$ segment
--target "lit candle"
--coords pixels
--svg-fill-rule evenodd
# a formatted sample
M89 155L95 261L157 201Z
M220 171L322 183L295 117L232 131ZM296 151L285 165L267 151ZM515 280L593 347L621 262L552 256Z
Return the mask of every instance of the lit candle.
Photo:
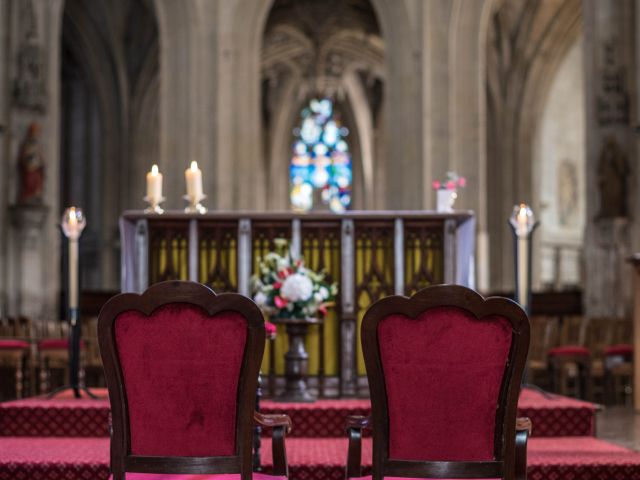
M521 204L519 211L516 218L517 222L517 232L519 236L528 234L529 226L528 224L529 222L527 211L527 208L525 204Z
M69 210L69 216L68 214L69 219L68 228L69 228L70 236L73 236L77 231L77 227L78 223L77 221L76 208L72 206Z
M78 307L79 282L78 275L78 256L79 258L78 240L86 224L86 222L81 209L76 209L76 207L71 207L66 210L62 220L62 227L64 234L68 237L69 241L69 308L74 309Z
M158 166L154 164L151 169L151 171L147 173L146 177L147 191L147 198L151 201L159 201L162 197L162 184L163 178L162 174L158 171Z
M185 176L187 192L187 196L195 200L195 202L200 201L203 195L202 180L202 173L198 166L196 161L192 161L189 169L185 170Z

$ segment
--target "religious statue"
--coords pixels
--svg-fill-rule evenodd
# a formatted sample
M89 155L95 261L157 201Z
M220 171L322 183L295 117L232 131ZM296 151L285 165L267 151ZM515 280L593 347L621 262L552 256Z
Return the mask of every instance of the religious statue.
M44 171L44 162L39 142L40 128L37 123L32 123L29 127L28 131L20 147L18 161L19 183L18 204L41 204L43 199Z
M44 50L38 39L37 23L32 0L19 1L19 20L21 33L19 43L17 56L16 75L13 88L13 99L16 106L27 109L42 112L46 110L46 86Z
M625 153L621 149L613 136L610 136L606 138L600 157L597 170L600 199L600 210L597 218L606 218L627 217L628 213L627 206L627 182L630 171Z

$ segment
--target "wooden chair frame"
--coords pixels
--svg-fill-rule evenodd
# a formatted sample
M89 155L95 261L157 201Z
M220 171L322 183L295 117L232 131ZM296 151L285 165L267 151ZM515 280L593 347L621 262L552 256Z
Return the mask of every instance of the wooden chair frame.
M105 304L100 313L98 327L99 343L111 404L112 423L111 438L111 467L114 480L124 480L125 472L183 474L228 474L239 473L242 480L250 480L252 476L252 439L254 422L273 428L273 475L288 476L284 437L292 425L287 415L265 415L254 411L259 368L262 359L265 342L264 320L260 310L250 299L235 293L215 294L210 288L194 282L168 281L153 285L141 295L126 293L115 296ZM200 457L156 456L132 455L128 404L121 366L116 347L114 327L116 318L125 311L137 311L149 317L157 308L170 303L187 303L201 308L211 316L224 311L234 311L246 318L248 323L247 336L238 385L236 420L236 451L234 456Z
M526 479L526 446L531 427L529 419L516 419L520 385L529 347L530 331L529 321L526 314L518 304L506 298L492 297L485 299L474 291L465 287L453 285L439 285L423 289L410 298L402 296L391 296L374 303L364 315L361 330L363 352L368 376L372 405L372 417L352 417L347 420L347 429L349 437L349 448L347 464L347 478L361 477L361 437L363 428L373 428L373 480L382 480L383 476L406 477L453 478L491 478L502 477L508 480ZM415 320L422 312L437 307L455 307L463 309L480 320L490 315L499 315L509 320L513 330L512 342L500 392L494 435L494 461L418 461L396 460L389 458L389 417L384 373L380 357L378 338L378 325L381 320L393 314L401 314Z

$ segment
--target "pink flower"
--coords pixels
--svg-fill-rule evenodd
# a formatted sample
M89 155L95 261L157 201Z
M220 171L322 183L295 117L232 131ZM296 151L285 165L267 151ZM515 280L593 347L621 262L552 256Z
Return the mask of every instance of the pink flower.
M286 307L288 303L288 302L281 297L279 296L275 296L274 298L274 302L275 306L279 309L282 309Z
M459 177L458 182L458 186L464 188L466 185L466 181L465 177Z
M446 188L449 190L455 190L455 188L456 186L454 181L451 180L446 183Z
M327 310L326 306L323 304L318 307L318 311L322 316L322 317L326 316L327 312Z
M441 182L436 180L432 182L432 188L436 190L437 190L441 188Z

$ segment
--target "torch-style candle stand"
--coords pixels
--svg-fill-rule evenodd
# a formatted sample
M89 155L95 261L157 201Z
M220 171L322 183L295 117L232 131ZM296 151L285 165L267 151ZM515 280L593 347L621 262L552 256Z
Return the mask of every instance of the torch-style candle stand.
M288 318L274 317L270 320L275 324L284 324L289 338L289 348L285 355L285 391L274 399L279 402L313 402L317 399L308 389L307 383L308 363L308 354L305 348L305 341L309 326L317 324L322 324L322 320L314 318Z
M539 224L535 219L533 212L530 207L523 203L519 205L515 205L511 216L508 222L513 234L514 242L515 288L514 300L519 303L528 315L530 315L531 303L532 256L532 234ZM528 384L528 370L525 366L523 377L523 385L532 386Z
M75 398L81 398L81 391L85 392L90 398L98 398L85 386L80 384L80 356L81 330L79 310L79 239L86 224L86 220L80 208L72 207L66 210L63 216L61 226L64 234L67 238L69 251L68 274L69 281L68 290L68 310L70 327L69 350L69 384L52 391L47 397L50 398L69 389L73 390Z

